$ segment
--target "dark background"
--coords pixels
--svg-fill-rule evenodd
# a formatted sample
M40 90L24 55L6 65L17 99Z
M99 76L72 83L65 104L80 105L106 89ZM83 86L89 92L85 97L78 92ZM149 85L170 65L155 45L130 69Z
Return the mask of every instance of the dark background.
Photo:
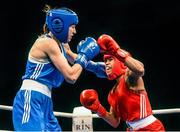
M21 77L24 73L28 51L35 40L42 31L42 27L45 21L45 15L42 11L45 4L49 4L53 7L60 7L65 6L74 10L79 15L79 23L77 27L77 34L71 42L72 51L76 51L76 46L79 41L87 36L90 36L95 38L104 33L112 35L124 50L125 49L131 53L133 57L138 59L144 63L146 72L144 78L145 84L153 109L163 109L180 107L179 86L179 57L180 5L179 1L149 0L93 0L89 1L85 0L51 0L47 1L43 0L31 0L17 1L5 1L1 3L0 16L0 27L1 31L0 42L0 55L1 59L0 70L0 105L12 105L14 97L21 84ZM102 103L108 110L107 96L109 89L113 86L114 82L111 82L106 79L100 79L94 76L92 73L84 71L75 85L71 85L64 82L62 86L58 89L53 90L54 110L57 111L72 113L74 107L80 106L79 97L80 92L85 89L92 88L97 90ZM180 114L167 114L163 115L154 115L164 123L166 130L180 130ZM12 117L11 111L6 111L0 110L0 129L8 129L13 130L11 115ZM119 127L115 129L113 128L101 119L93 119L94 130L125 130L125 124L121 123ZM63 129L71 131L72 125L71 119L69 118L57 117ZM100 55L93 60L100 60L102 56Z

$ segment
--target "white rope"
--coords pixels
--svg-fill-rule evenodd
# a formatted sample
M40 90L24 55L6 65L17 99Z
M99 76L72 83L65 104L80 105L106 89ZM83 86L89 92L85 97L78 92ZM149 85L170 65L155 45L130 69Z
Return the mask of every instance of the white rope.
M176 113L180 113L180 108L173 108L169 109L165 109L153 110L153 114L167 114ZM59 112L54 111L54 115L60 117L66 117L71 118L75 116L71 113ZM0 105L0 109L3 110L7 110L12 111L13 107L12 106ZM92 117L94 118L98 118L100 117L96 114L92 114Z
M55 112L54 110L54 115L58 117L65 117L72 118L73 116L73 114L71 113L59 112Z
M180 113L180 108L173 108L169 109L165 109L153 110L153 114L167 114L176 113ZM99 116L97 114L93 114L93 118L99 118Z
M169 109L165 109L153 110L153 114L167 114L176 113L180 113L180 108L173 108Z
M54 111L54 115L57 116L65 117L72 118L73 116L73 114L72 113L58 112ZM7 110L12 111L13 107L12 106L0 105L0 109L3 110Z
M12 106L10 106L0 105L0 109L4 110L8 110L12 111Z

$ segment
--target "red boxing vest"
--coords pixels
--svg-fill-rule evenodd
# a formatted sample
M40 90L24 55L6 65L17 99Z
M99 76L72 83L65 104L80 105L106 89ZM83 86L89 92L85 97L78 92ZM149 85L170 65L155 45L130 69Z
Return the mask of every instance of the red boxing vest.
M128 88L125 82L124 75L123 75L120 80L120 82L116 89L114 91L112 90L109 92L108 99L109 104L112 106L115 112L116 116L120 117L122 120L127 121L135 121L148 116L152 114L152 110L151 105L148 98L147 94L145 90L139 91L135 91L128 89Z

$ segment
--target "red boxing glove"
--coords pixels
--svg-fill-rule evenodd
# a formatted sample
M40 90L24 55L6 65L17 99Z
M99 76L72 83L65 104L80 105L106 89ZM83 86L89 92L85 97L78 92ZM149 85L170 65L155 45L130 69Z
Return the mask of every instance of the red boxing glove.
M106 116L106 112L105 108L101 105L99 101L97 92L95 90L91 89L87 89L87 90L82 91L80 95L80 101L82 105L88 109L89 109L94 112L96 112L99 116L103 117Z
M111 36L104 34L99 37L97 42L100 47L101 51L102 52L113 55L118 59L123 62L124 62L127 57L131 55L127 52L121 49L119 45L117 43Z

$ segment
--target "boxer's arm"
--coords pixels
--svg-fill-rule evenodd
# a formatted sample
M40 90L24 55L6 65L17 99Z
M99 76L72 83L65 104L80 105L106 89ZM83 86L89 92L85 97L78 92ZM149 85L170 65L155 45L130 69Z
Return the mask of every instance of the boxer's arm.
M97 77L102 78L107 78L107 75L105 71L105 63L103 62L98 62L88 61L87 67L85 68L86 70L94 73Z
M71 50L69 44L65 44L63 45L66 52L68 61L72 64L74 64L74 62L78 55Z
M120 123L120 118L116 116L116 115L112 107L110 107L110 112L108 112L107 111L106 116L102 117L106 122L115 128L117 128Z
M133 76L137 78L143 76L145 71L144 72L144 67L143 63L138 60L133 58L134 57L128 57L124 63L129 69L128 73L129 71L129 76Z
M125 74L125 80L129 88L133 90L143 90L145 89L144 84L144 80L143 82L142 76L144 75L144 71L145 72L143 63L142 63L139 61L131 57L128 57L125 62L125 66L126 64L128 68L126 73Z
M57 43L52 39L48 39L46 40L41 40L44 42L40 42L38 43L43 43L43 45L41 45L40 49L45 53L46 53L51 60L52 62L58 70L62 73L64 77L67 82L72 84L76 82L76 81L80 75L82 71L82 67L78 64L74 64L73 66L70 66L67 60L64 56L59 49L59 47Z
M83 90L80 95L80 101L83 106L92 111L96 113L108 123L112 126L116 128L119 124L120 122L120 118L116 116L116 115L112 107L110 107L110 112L107 112L106 110L101 104L98 97L98 92L97 94L96 90L92 89L85 89L87 90Z

